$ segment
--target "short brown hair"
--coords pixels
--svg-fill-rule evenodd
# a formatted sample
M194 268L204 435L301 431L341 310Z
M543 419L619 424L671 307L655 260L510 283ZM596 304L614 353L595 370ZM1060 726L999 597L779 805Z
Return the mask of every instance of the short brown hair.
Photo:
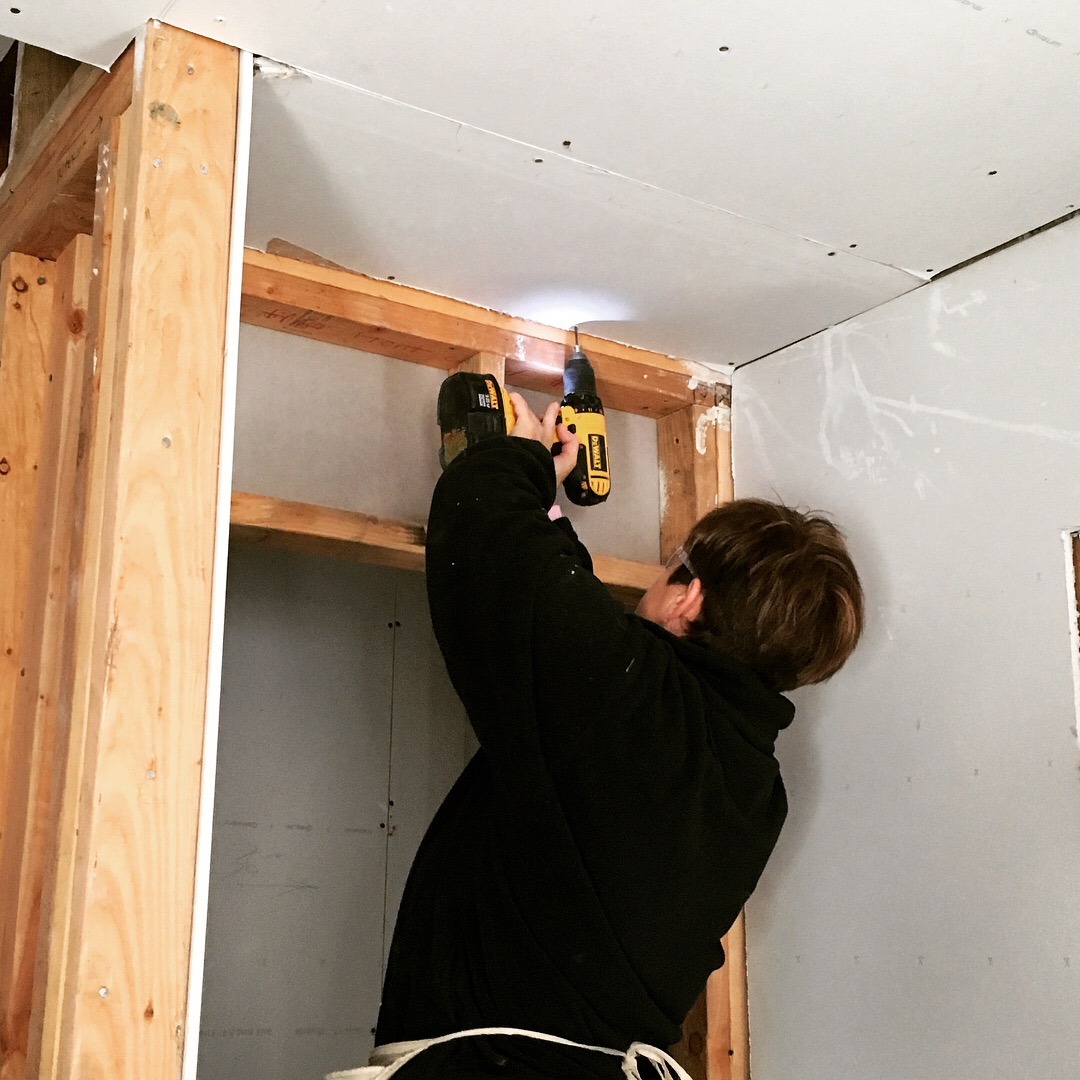
M841 667L856 646L863 627L863 594L857 573L838 528L823 516L806 514L780 504L757 499L738 499L708 513L692 528L682 547L692 570L678 563L668 579L674 583L687 583L696 575L701 581L703 600L701 615L686 635L689 639L745 663L775 690L788 690L827 679Z

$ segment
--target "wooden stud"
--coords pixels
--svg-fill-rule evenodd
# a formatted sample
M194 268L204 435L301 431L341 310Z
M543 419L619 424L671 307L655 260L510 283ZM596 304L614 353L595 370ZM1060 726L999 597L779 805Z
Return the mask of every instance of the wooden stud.
M46 358L38 500L33 525L32 564L26 591L26 676L20 680L13 716L12 754L14 763L6 793L5 838L0 867L0 1075L6 1079L30 1075L25 1068L30 1038L36 956L44 876L51 833L61 648L67 607L73 495L77 453L90 264L90 239L78 237L55 265L39 264L38 275L49 274L54 294L50 349Z
M241 319L251 324L452 371L475 353L504 355L506 382L561 398L561 377L571 338L567 331L519 319L473 305L351 272L248 249L245 254ZM583 334L580 344L591 359L604 407L658 418L694 402L693 380L703 373L685 361Z
M14 92L11 144L9 158L13 160L29 145L35 132L80 65L78 61L19 41L17 48L17 65Z
M505 388L506 384L505 378L506 358L501 354L489 352L479 352L467 358L454 368L454 372L469 372L477 374L490 374L495 376L500 385Z
M692 525L705 513L732 498L730 431L730 387L715 387L700 395L701 399L689 407L661 418L657 427L662 499L661 522L661 557L666 560L682 542Z
M26 597L33 541L32 525L37 505L44 403L48 373L46 363L51 326L52 288L51 265L25 255L11 255L0 266L0 496L0 519L4 524L4 558L0 565L0 790L6 790L12 731L10 726L22 670L26 667L26 623L29 613ZM0 820L0 837L7 833Z
M90 511L100 513L101 539L94 579L82 582L75 666L86 674L86 716L72 719L83 731L81 783L65 785L65 798L76 797L73 877L68 904L66 957L61 985L52 984L59 1015L52 1043L41 1047L43 1077L177 1077L183 1048L208 655L229 242L239 61L236 49L151 23L137 42L137 71L130 136L121 146L126 193L117 235L121 273L110 272L109 291L124 290L119 305L106 296L102 310L120 323L104 332L112 355L99 358L114 386L96 422Z
M661 557L666 560L682 542L690 528L706 512L733 498L730 431L730 388L711 387L690 406L659 419L657 426L661 479ZM697 1080L746 1080L749 1050L745 986L745 946L742 914L723 940L726 956L725 966L711 976L706 988L684 1021L682 1038L671 1052Z
M43 1079L57 1077L60 1051L70 1033L63 1030L66 978L70 949L81 925L75 896L77 840L80 823L80 800L84 785L91 700L101 687L92 684L96 642L105 629L101 591L80 586L100 579L111 528L108 432L117 391L116 336L122 290L110 285L121 276L123 210L126 204L127 171L119 166L131 137L133 119L130 111L109 125L108 137L99 150L97 206L91 256L92 284L88 307L86 355L82 378L76 482L72 502L73 528L69 606L59 664L58 713L62 719L56 751L57 790L52 801L54 815L50 867L44 881L42 926L35 986L34 1015L40 1020L32 1027L27 1070Z
M80 66L41 121L28 142L0 179L0 258L15 249L44 257L54 257L70 242L75 232L91 232L93 225L93 168L107 122L121 114L131 101L135 49L129 48L106 74L86 65Z
M45 406L49 396L49 357L54 286L53 264L15 253L0 266L0 519L4 524L4 557L0 565L0 845L0 868L21 865L26 800L30 786L33 732L15 714L25 683L34 680L41 620L30 592L35 570L35 521L41 496ZM29 1017L22 1015L24 960L22 935L29 896L23 893L17 872L15 876L0 875L0 1067L17 1075L25 1062L25 1032Z
M711 975L706 988L706 1030L707 1080L749 1080L749 1038L745 930L745 915L741 912L735 923L722 940L727 959L725 965Z

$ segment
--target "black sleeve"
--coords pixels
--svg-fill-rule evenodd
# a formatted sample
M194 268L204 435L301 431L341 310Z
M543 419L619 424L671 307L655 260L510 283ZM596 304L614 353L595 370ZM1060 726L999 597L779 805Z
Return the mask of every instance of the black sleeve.
M433 626L452 682L466 708L481 745L497 761L517 761L541 753L557 752L562 740L549 737L584 711L593 716L626 707L651 687L644 663L634 670L646 636L592 572L590 559L565 518L551 523L546 514L555 497L556 481L549 450L536 441L505 437L485 440L455 461L441 477L433 497L427 536L427 583Z

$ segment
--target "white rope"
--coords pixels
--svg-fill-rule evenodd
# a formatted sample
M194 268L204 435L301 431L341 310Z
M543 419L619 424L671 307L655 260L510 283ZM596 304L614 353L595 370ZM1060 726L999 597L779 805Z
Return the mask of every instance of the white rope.
M610 1048L579 1043L544 1033L514 1028L481 1028L457 1032L428 1040L388 1044L374 1048L371 1060L377 1064L343 1072L330 1073L325 1080L388 1080L408 1062L428 1048L458 1039L475 1036L504 1035L524 1037L621 1058L622 1071L627 1080L644 1080L639 1069L639 1060L646 1060L656 1066L662 1080L692 1080L688 1073L665 1051L645 1043L635 1042L624 1053Z

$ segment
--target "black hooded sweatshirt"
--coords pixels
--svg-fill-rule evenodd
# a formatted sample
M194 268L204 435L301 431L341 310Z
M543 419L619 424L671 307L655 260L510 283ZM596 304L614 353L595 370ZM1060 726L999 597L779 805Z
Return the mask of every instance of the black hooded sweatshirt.
M402 900L390 953L376 1042L424 1039L468 1028L499 1026L525 1028L623 1051L635 1040L666 1048L678 1039L681 1022L723 955L720 942L757 883L786 815L786 797L773 751L777 731L790 723L794 707L741 664L706 651L623 609L591 571L591 560L566 520L548 521L557 488L550 452L538 442L504 436L484 441L451 464L434 491L427 534L427 588L435 636L481 746L435 816L418 852ZM402 1080L501 1077L516 1080L622 1077L619 1060L513 1037L476 1037L427 1050L399 1071Z

